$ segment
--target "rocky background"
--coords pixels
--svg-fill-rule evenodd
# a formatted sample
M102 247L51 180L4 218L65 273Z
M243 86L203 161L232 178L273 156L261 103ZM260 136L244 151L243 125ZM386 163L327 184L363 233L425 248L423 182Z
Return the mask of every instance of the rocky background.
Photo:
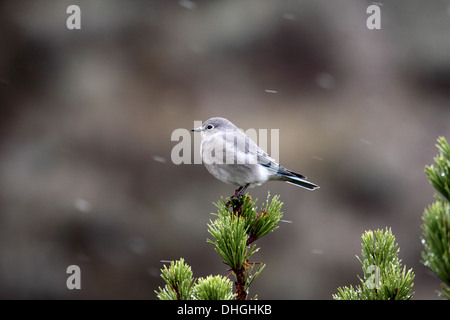
M267 0L91 1L16 0L0 2L0 299L156 299L155 290L164 283L159 276L163 261L184 257L196 277L229 273L207 240L207 224L220 197L232 194L234 188L213 178L201 164L173 164L170 151L178 143L170 138L176 128L193 128L194 122L222 115L244 129L280 129L280 162L286 167L306 175L322 189L312 192L274 181L248 191L262 203L269 193L280 195L287 223L257 243L262 249L255 257L268 265L251 288L250 296L257 294L260 299L329 299L339 286L359 284L361 237L364 230L391 227L399 245L401 262L415 271L415 299L436 299L440 281L420 263L421 216L425 207L433 201L433 190L423 171L437 153L435 143L438 135L450 139L450 7L449 1L413 1L377 2L381 9L381 30L368 30L366 9L373 2L352 0L320 1ZM68 30L66 8L73 3L81 8L81 30ZM81 269L81 290L67 290L67 266L78 265ZM192 142L192 159L197 151Z

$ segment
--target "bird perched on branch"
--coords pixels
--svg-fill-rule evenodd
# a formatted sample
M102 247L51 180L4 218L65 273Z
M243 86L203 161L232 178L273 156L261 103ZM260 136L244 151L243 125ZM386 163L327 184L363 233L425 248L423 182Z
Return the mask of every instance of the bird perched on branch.
M238 198L243 195L248 187L258 186L267 181L274 181L272 180L284 181L309 190L314 190L320 187L312 182L307 181L305 176L289 170L281 166L244 133L228 120L224 118L214 117L205 121L201 127L191 129L195 132L201 132L202 139L200 150L203 163L209 172L218 179L222 181L239 187L234 195Z

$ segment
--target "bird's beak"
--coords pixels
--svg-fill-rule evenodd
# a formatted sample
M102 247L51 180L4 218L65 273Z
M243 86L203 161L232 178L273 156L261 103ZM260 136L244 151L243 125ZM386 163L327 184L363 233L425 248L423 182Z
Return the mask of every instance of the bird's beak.
M202 127L199 127L191 129L191 131L195 132L199 132L203 131L203 128Z

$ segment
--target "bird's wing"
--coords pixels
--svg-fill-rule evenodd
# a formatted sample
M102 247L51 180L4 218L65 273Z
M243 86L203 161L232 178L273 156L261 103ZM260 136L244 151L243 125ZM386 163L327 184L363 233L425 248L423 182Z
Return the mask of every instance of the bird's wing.
M265 152L260 149L259 149L257 154L258 164L262 165L275 174L277 173L280 167L280 165L272 158Z
M260 149L258 153L258 163L264 166L271 172L275 175L275 174L279 174L289 176L295 176L302 179L306 179L306 176L288 170L280 165L272 158L266 153L264 152Z
M223 142L223 151L225 163L230 164L257 164L257 156L260 150L256 143L249 137L239 130L235 129L230 132L224 132L220 134L217 138L218 140Z

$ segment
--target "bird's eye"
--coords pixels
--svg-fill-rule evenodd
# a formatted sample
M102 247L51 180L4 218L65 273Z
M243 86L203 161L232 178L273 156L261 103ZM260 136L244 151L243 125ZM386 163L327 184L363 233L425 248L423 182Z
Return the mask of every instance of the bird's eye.
M208 124L206 127L206 129L210 130L214 128L215 127L211 124Z

